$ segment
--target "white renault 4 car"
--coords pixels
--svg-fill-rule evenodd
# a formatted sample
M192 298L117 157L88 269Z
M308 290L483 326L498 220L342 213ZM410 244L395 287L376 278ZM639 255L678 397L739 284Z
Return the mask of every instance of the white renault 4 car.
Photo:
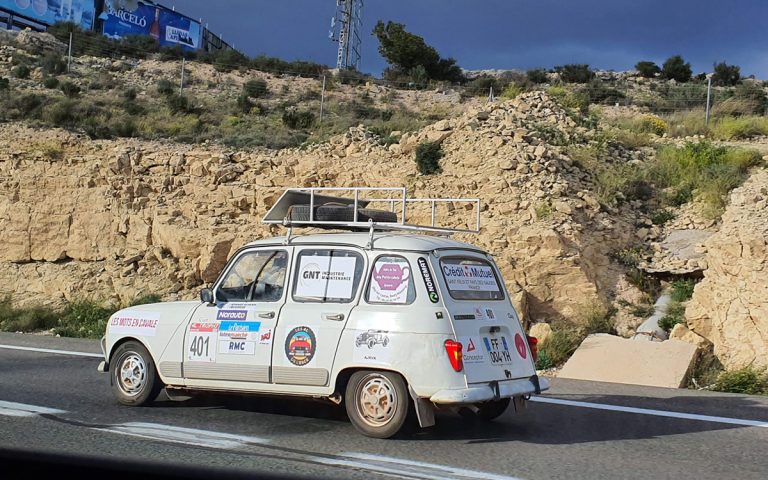
M524 407L526 398L548 388L547 381L537 377L535 369L535 339L526 336L492 257L478 247L446 238L444 234L479 230L479 201L459 199L408 199L404 189L396 189L396 199L365 200L359 196L393 189L346 189L354 198L325 196L324 189L288 190L266 216L264 222L287 225L287 236L252 242L236 252L211 288L202 289L200 300L143 305L121 310L111 317L102 343L105 359L99 370L109 373L113 392L120 404L143 405L153 401L163 387L170 397L196 391L211 391L323 398L338 404L343 402L353 426L365 435L387 439L400 431L412 411L422 427L433 426L435 409L459 408L462 414L489 420L500 416L512 402L516 411ZM470 202L478 212L476 228L462 230L435 226L436 204ZM432 225L419 226L405 222L407 208L425 202L432 211ZM294 236L291 229L302 226L365 231ZM401 207L399 214L366 208L370 202L384 202Z

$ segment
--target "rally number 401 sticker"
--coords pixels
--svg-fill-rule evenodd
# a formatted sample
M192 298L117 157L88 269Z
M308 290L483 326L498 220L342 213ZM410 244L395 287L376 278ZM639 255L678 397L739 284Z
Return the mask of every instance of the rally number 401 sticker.
M218 324L214 323L193 323L190 327L189 339L187 347L188 357L189 361L206 362L215 362L216 356L216 340L218 332Z

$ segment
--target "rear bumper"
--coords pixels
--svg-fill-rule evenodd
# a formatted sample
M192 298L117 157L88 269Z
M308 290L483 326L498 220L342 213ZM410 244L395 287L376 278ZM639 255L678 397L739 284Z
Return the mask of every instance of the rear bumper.
M430 397L430 401L436 404L467 404L476 403L538 393L545 390L549 389L549 383L546 379L538 378L538 382L539 392L537 392L536 380L525 378L515 380L501 382L483 385L476 385L463 389L456 389L442 390L437 392Z
M109 370L109 365L107 356L106 351L106 336L103 336L100 341L100 346L105 360L98 365L97 370L102 373L107 373Z

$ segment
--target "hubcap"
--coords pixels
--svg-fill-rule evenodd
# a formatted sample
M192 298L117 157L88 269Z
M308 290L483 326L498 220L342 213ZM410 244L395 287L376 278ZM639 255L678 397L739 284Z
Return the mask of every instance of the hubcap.
M364 384L360 391L358 402L358 411L365 422L372 426L378 427L384 425L390 421L394 415L396 410L398 400L394 389L390 383L384 378L376 376L368 379Z
M117 383L122 392L129 396L136 396L141 392L146 382L147 377L146 370L146 365L142 357L134 352L131 352L124 356L116 373Z

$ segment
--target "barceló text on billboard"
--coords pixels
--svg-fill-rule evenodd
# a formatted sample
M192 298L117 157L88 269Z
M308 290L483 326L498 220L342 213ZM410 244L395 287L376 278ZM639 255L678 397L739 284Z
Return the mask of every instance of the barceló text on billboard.
M124 3L119 3L112 0L106 0L104 4L104 11L98 16L103 22L103 34L109 38L118 39L136 35L149 36L156 40L161 46L178 46L186 50L196 50L201 47L202 33L202 28L199 22L159 5L146 4L141 2L135 2L135 10L128 10L129 6Z

